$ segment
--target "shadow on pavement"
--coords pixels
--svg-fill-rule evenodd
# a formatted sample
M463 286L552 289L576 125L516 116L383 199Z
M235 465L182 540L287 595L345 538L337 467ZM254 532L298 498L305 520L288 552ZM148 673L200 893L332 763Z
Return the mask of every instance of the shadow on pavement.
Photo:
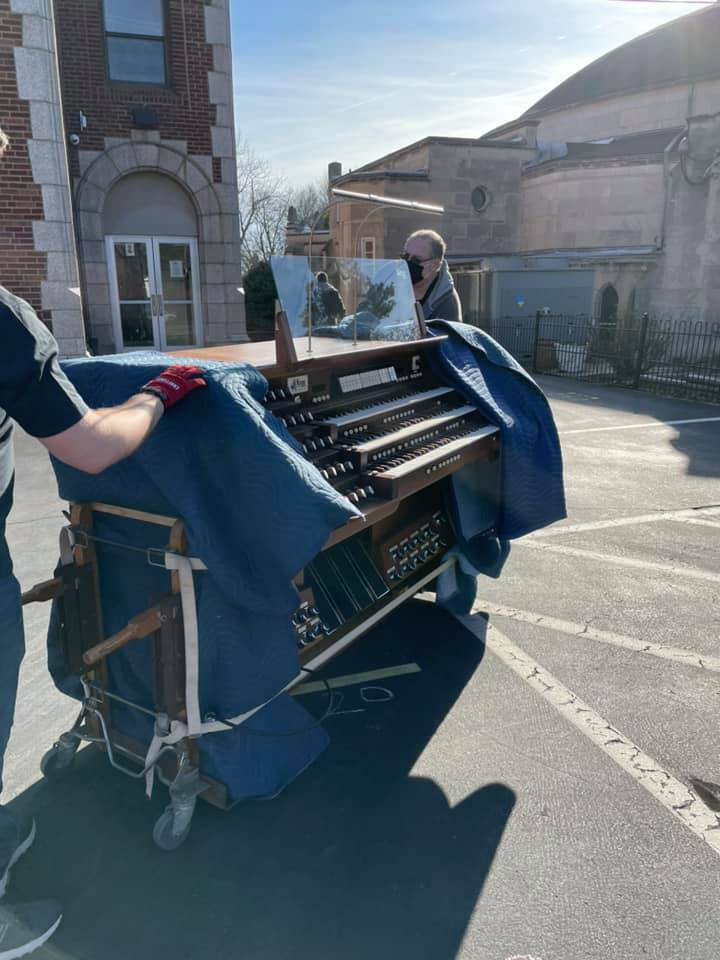
M537 379L550 400L557 399L568 400L575 404L653 418L661 422L677 420L698 420L708 418L720 418L720 406L659 396L649 393L614 387L600 386L586 382L543 376ZM674 424L671 428L676 434L667 442L687 458L687 474L697 476L720 477L720 422L713 424L691 423Z
M112 771L97 752L84 750L71 777L57 784L38 783L10 805L16 814L35 813L40 830L37 846L15 870L13 894L19 897L56 896L65 906L65 921L50 945L33 956L90 960L241 957L245 960L392 958L396 960L449 960L456 955L515 803L513 791L498 783L482 785L454 808L436 782L409 773L482 660L485 644L442 611L418 600L404 606L326 670L332 676L416 662L422 672L344 688L337 714L326 721L333 743L317 763L275 800L246 802L226 814L199 803L190 839L173 854L154 848L150 831L166 800L163 788L148 802L141 784ZM317 715L325 711L326 693L303 698Z

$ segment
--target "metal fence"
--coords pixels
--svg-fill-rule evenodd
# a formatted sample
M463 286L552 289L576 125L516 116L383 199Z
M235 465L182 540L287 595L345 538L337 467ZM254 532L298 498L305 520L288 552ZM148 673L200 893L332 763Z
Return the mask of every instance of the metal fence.
M658 321L648 315L614 323L604 323L587 316L546 315L539 313L532 317L494 319L488 332L520 362L532 372L563 376L599 384L607 384L652 391L666 395L720 404L720 323Z

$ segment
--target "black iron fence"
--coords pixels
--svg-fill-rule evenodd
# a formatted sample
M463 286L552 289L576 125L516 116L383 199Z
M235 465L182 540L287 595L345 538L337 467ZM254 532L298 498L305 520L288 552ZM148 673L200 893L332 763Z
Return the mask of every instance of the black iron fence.
M499 319L492 322L488 332L520 362L532 372L570 377L594 383L614 385L653 391L661 394L709 402L720 403L720 324L682 321L671 322L654 319L648 315L623 321L604 323L587 316L546 315L539 313L532 317Z

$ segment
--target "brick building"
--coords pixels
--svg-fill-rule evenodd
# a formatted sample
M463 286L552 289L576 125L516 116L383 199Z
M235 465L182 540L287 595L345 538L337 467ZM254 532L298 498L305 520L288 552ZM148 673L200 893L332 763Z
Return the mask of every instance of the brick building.
M65 356L83 352L87 340L98 353L155 346L160 349L246 339L240 270L229 16L228 0L0 0L0 122L12 145L0 168L0 283L29 301L52 328Z

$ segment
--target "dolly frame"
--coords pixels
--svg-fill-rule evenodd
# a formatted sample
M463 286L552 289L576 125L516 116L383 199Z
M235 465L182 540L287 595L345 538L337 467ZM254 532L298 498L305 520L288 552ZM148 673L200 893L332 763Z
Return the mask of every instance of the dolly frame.
M268 699L235 717L220 721L209 715L201 718L198 697L198 625L193 572L208 569L200 559L188 555L184 523L181 519L105 503L70 503L69 522L60 532L60 575L23 593L23 604L72 597L72 591L83 593L85 616L77 619L80 632L87 624L89 603L93 644L80 637L71 638L82 648L74 659L83 689L80 712L73 726L61 735L40 761L42 774L52 780L70 772L80 743L90 743L104 750L111 766L133 779L145 779L148 796L152 792L155 776L169 788L169 803L154 825L153 840L163 851L178 848L189 835L198 796L224 810L234 805L224 784L200 773L198 738L241 725L280 696L291 691L404 602L456 563L448 557L413 579L373 613L313 656L307 647L297 675ZM116 516L170 529L167 547L140 550L149 565L166 569L170 575L170 592L153 606L130 620L123 629L110 637L104 636L97 555L95 548L94 521L95 514ZM175 669L169 686L155 696L163 701L154 712L108 691L105 658L131 641L151 636L154 640L156 678L180 652L184 661L183 696L177 688L180 673ZM110 715L112 701L152 716L154 731L149 749L113 729ZM165 665L158 668L158 651L165 651Z

